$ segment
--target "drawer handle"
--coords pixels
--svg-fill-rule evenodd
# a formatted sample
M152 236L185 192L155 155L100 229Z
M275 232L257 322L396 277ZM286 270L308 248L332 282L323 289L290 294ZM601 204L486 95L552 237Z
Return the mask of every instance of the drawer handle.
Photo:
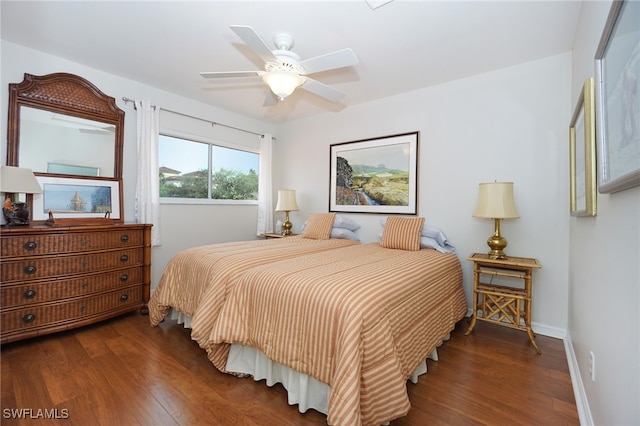
M23 297L26 299L33 299L36 295L36 291L31 289L29 289L23 293Z
M36 249L37 247L37 243L33 241L29 241L24 244L24 249L28 251L32 251Z
M121 262L125 262L128 261L128 257L129 258L127 254L122 254L120 258Z
M120 301L124 302L128 300L128 294L122 294L120 297Z
M24 267L24 273L29 274L34 274L37 270L36 266L31 265Z
M121 237L121 241L123 242L127 242L129 240L129 236L127 234L123 234Z
M123 282L128 280L128 274L123 274L120 276L120 280Z
M30 323L34 321L36 317L35 314L30 313L25 315L24 315L22 319L24 323Z

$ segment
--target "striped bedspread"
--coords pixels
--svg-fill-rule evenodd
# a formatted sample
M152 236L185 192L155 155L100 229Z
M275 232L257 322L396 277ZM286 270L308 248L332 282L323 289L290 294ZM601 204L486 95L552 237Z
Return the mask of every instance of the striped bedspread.
M176 254L168 263L157 287L153 293L148 304L151 325L158 325L169 312L172 307L193 318L204 295L208 293L210 304L213 303L219 310L223 303L229 280L249 268L311 253L329 250L360 243L343 239L316 240L294 236L285 238L223 243L191 248ZM213 308L209 306L208 311L210 315Z
M199 341L216 367L224 372L230 343L237 343L258 348L274 361L314 377L331 387L327 421L333 425L378 425L407 414L410 408L405 382L417 366L468 311L462 285L462 271L457 255L450 253L442 254L430 249L411 251L386 249L377 244L363 244L305 256L248 270L234 281L226 302L206 340Z

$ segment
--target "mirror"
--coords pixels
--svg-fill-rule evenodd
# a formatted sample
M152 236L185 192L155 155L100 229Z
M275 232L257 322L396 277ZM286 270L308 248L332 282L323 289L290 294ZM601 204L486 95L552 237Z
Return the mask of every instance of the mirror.
M122 163L124 112L116 106L115 99L104 94L91 83L76 75L64 73L35 76L25 73L23 82L9 85L9 108L7 158L7 165L31 168L34 172L116 178L122 178Z
M20 143L19 150L20 166L32 169L37 172L108 177L113 177L114 170L115 126L108 124L21 105L20 110Z

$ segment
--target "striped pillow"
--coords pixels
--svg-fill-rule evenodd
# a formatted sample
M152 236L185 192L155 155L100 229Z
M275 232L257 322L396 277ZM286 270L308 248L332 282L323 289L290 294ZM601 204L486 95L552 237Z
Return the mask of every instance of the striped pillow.
M307 221L307 223L303 233L303 238L322 240L329 239L336 213L324 213L322 214L312 214Z
M385 248L413 251L420 250L420 243L421 231L424 224L425 218L421 217L416 218L398 217L389 217L385 224L381 240L380 245Z

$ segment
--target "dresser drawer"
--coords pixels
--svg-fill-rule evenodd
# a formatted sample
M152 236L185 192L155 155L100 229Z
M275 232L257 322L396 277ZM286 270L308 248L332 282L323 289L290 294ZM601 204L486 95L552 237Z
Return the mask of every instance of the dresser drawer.
M128 250L118 250L106 252L75 255L67 255L40 257L3 261L0 274L0 280L4 283L15 281L27 282L33 280L54 277L61 277L77 274L85 274L119 268L142 265L144 253L139 249L130 249Z
M14 235L2 235L1 242L1 253L3 257L18 257L44 255L51 254L78 253L97 250L142 246L144 239L144 231L140 229L119 229L106 231L54 233L44 234Z
M26 331L40 327L55 327L68 323L69 327L75 322L81 322L92 316L102 315L106 318L110 311L119 312L125 312L129 307L131 311L143 304L142 286L129 287L98 295L82 298L74 299L53 304L35 305L2 311L1 317L1 325L4 339L10 337L11 331Z
M0 291L0 307L4 309L22 305L28 305L78 296L85 296L91 294L142 283L143 267L134 267L110 272L75 277L35 281L28 284L20 283L9 285L4 285Z

